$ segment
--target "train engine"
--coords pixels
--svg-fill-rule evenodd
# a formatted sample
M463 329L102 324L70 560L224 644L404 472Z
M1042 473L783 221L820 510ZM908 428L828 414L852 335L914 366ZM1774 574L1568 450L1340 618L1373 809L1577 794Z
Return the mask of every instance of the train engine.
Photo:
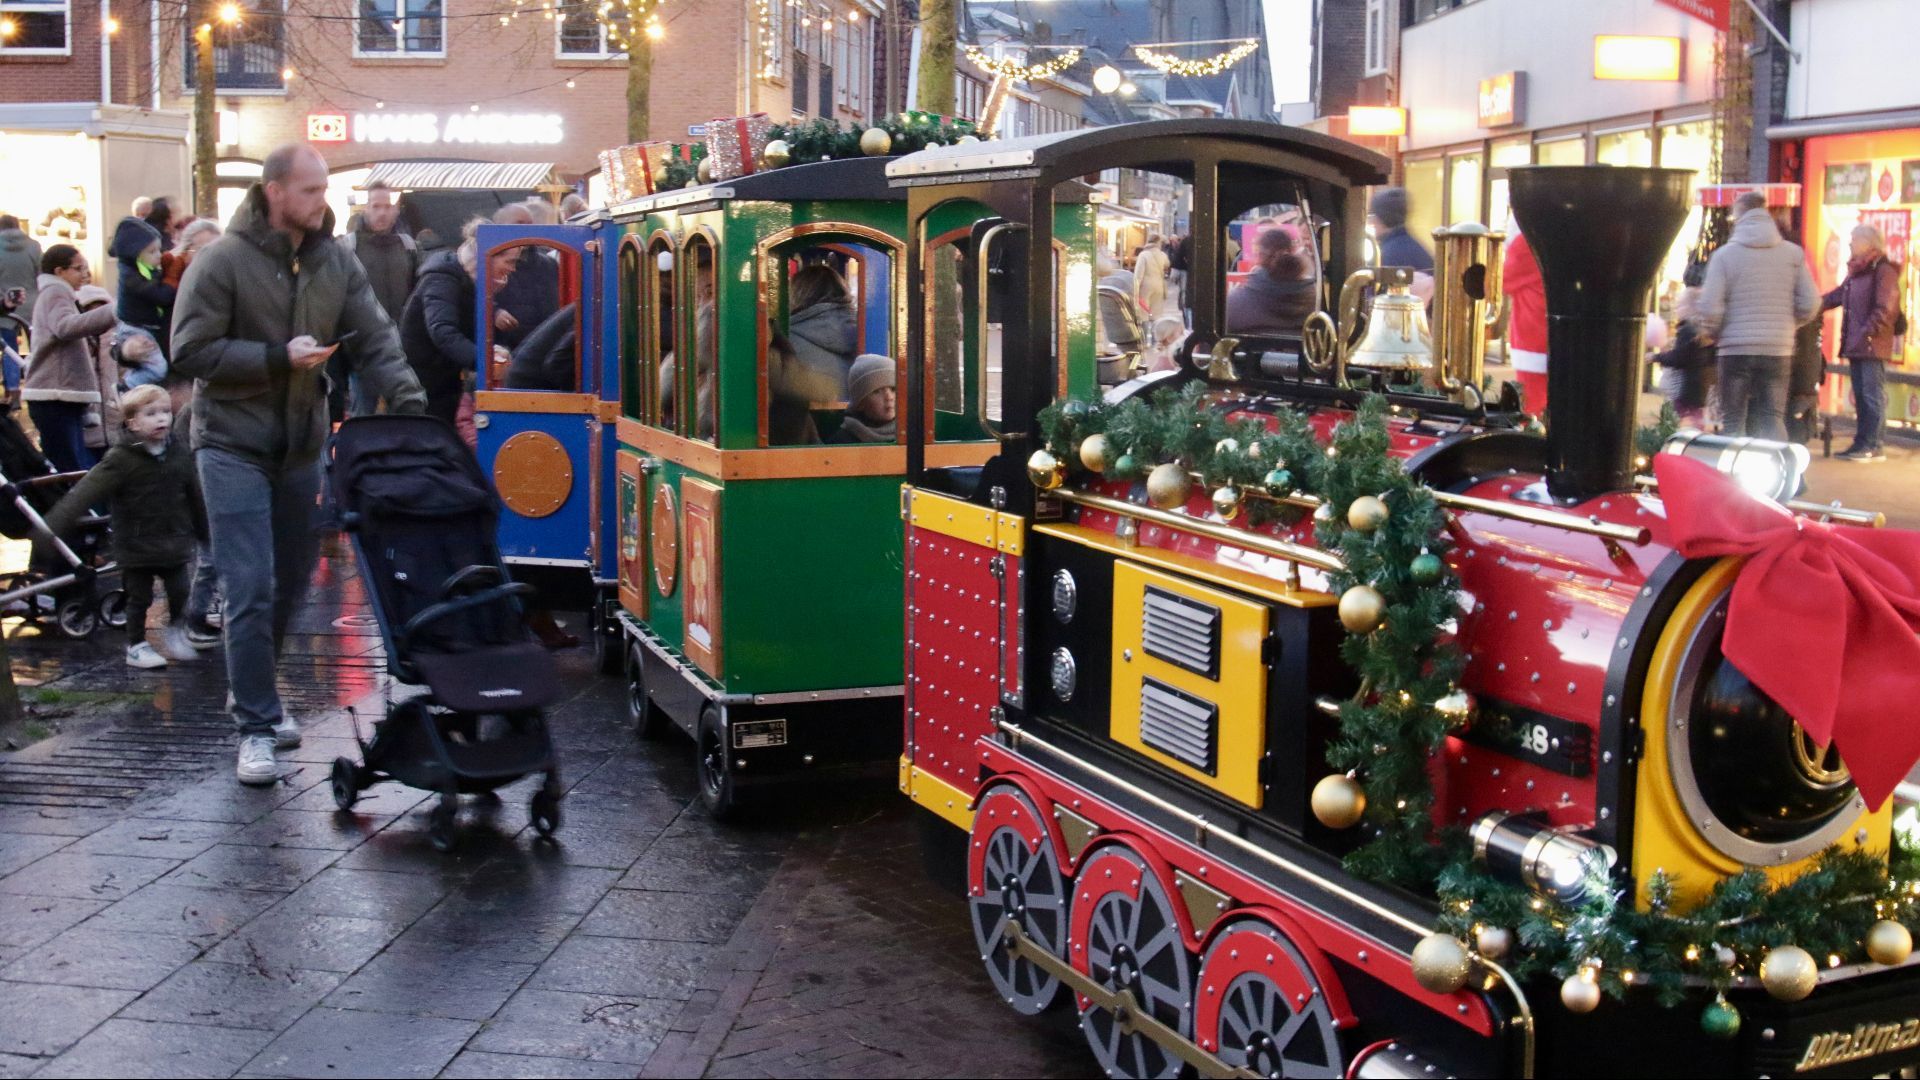
M1370 365L1357 331L1316 315L1293 340L1229 336L1214 244L1224 221L1287 185L1311 195L1326 266L1338 272L1358 251L1358 188L1381 180L1379 159L1301 131L1232 121L1133 125L1124 144L1095 131L913 155L897 163L913 218L960 192L1004 211L1019 245L998 266L1013 294L1043 292L1051 187L1111 166L1179 174L1194 190L1193 332L1175 375L1088 403L1054 399L1044 300L1003 326L1006 416L1001 453L979 471L910 467L902 507L907 529L907 694L901 790L964 838L967 899L988 978L1017 1011L1072 1007L1098 1065L1112 1076L1614 1075L1685 1067L1717 1075L1879 1075L1920 1062L1920 987L1908 928L1920 913L1889 795L1920 754L1902 737L1869 744L1859 707L1834 706L1801 657L1840 654L1758 614L1784 563L1832 569L1792 610L1868 611L1911 641L1915 627L1839 584L1856 547L1914 574L1917 538L1873 530L1872 515L1793 502L1803 459L1784 446L1687 433L1653 456L1634 447L1644 319L1657 264L1687 213L1687 175L1669 169L1515 168L1513 203L1548 283L1550 415L1543 435L1482 384L1479 355L1499 237L1466 229L1437 272L1438 369Z

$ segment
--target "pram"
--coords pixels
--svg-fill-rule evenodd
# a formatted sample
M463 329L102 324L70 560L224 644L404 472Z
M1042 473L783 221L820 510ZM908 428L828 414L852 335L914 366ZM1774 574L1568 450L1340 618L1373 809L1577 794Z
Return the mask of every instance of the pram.
M86 515L68 540L53 537L43 517L86 473L60 473L20 427L12 412L0 409L0 534L15 540L37 540L25 570L0 575L0 613L19 602L30 625L50 616L57 631L76 640L90 636L100 624L123 627L126 619L125 593L117 587L117 566L102 558L111 522L103 515Z
M553 659L525 628L519 598L534 589L510 580L495 541L500 503L472 454L452 427L428 416L380 415L346 420L333 438L328 466L331 500L340 525L350 538L386 647L389 671L402 683L425 686L428 693L391 705L368 741L354 727L364 763L337 757L331 773L332 794L342 811L354 805L360 791L385 779L442 794L430 818L430 839L439 850L451 849L460 793L486 793L535 772L545 772L545 782L531 800L532 825L547 836L561 825L559 769L542 711L559 692Z

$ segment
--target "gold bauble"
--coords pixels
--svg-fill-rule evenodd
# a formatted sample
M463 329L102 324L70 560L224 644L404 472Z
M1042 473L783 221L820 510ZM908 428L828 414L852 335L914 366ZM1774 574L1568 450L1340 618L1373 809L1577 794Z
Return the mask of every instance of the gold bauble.
M1350 632L1356 634L1368 634L1379 628L1385 617L1386 603L1384 596L1370 585L1360 584L1347 589L1342 595L1338 603L1338 615L1343 626Z
M1312 790L1310 803L1313 814L1323 824L1332 829L1345 829L1357 824L1363 817L1366 806L1366 795L1364 789L1357 781L1346 775L1336 773L1323 777Z
M1369 495L1356 498L1348 508L1347 519L1350 527L1364 533L1375 532L1387 519L1389 511L1385 503L1377 497Z
M892 135L880 127L870 127L862 133L858 146L865 156L886 156L892 152Z
M1242 496L1238 489L1230 485L1225 485L1215 489L1210 496L1216 513L1224 520L1231 521L1238 517L1242 508Z
M1229 455L1238 453L1239 449L1237 440L1230 437L1217 440L1214 450L1216 454Z
M1112 460L1108 439L1102 434L1096 434L1086 437L1080 444L1078 452L1082 465L1090 471L1096 473L1104 473Z
M1027 462L1029 477L1034 486L1044 491L1051 491L1061 486L1066 476L1066 466L1046 449L1035 450Z
M1164 510L1179 507L1186 503L1191 491L1189 474L1183 467L1175 463L1165 463L1157 466L1149 473L1146 483L1148 499L1152 506Z
M696 165L695 178L701 185L713 183L711 160L703 156Z
M969 134L963 135L956 139L954 145L971 145L980 143L981 141L977 136Z
M775 169L788 165L791 161L792 153L791 148L787 141L776 139L767 143L761 155L761 160L765 167Z
M1793 945L1782 945L1768 950L1760 964L1760 979L1767 992L1775 998L1784 1001L1799 1001L1809 996L1817 986L1819 970L1814 957L1804 949Z
M1462 989L1471 974L1471 956L1459 940L1446 933L1433 933L1420 940L1416 945L1411 956L1413 974L1417 982L1425 989L1436 994L1450 994Z
M1566 978L1561 985L1560 995L1563 1004L1569 1011L1582 1014L1591 1012L1598 1007L1601 1002L1602 993L1596 979L1585 973L1577 973Z
M1476 703L1472 695L1463 690L1458 689L1436 700L1433 704L1435 711L1448 721L1450 726L1461 727L1469 723L1475 711Z
M1505 958L1512 950L1515 938L1513 931L1501 926L1482 925L1475 932L1475 950L1481 956L1497 962Z
M1890 920L1877 921L1869 930L1865 942L1866 951L1872 960L1885 965L1897 965L1906 961L1912 953L1913 943L1911 932L1901 923Z

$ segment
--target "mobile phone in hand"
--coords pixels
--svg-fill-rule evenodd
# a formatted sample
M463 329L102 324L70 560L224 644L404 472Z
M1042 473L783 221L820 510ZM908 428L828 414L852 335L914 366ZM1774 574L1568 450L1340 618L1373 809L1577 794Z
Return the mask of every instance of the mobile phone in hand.
M349 344L352 340L358 336L358 331L348 331L338 337L327 346L333 348Z

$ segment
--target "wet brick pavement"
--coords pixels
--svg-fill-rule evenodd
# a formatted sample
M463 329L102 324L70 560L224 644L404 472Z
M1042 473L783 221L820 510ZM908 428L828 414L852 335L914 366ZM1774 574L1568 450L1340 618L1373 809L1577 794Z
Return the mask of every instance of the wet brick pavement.
M282 670L284 693L308 729L305 747L284 755L285 782L262 791L234 783L218 656L152 674L127 670L110 635L75 644L7 624L16 672L51 689L151 693L152 703L99 730L66 734L0 758L0 1058L0 1076L1086 1076L1092 1065L1067 1015L1018 1018L992 997L973 953L963 904L925 876L910 812L886 785L795 791L776 824L718 827L695 805L690 748L680 740L641 744L625 729L621 686L590 674L585 649L563 656L569 694L550 715L570 788L557 845L535 844L525 808L535 780L504 789L498 807L465 800L459 849L443 856L428 845L425 794L386 783L368 792L350 816L333 812L326 763L353 748L346 706L377 711L386 688L378 639L350 564L323 561Z

